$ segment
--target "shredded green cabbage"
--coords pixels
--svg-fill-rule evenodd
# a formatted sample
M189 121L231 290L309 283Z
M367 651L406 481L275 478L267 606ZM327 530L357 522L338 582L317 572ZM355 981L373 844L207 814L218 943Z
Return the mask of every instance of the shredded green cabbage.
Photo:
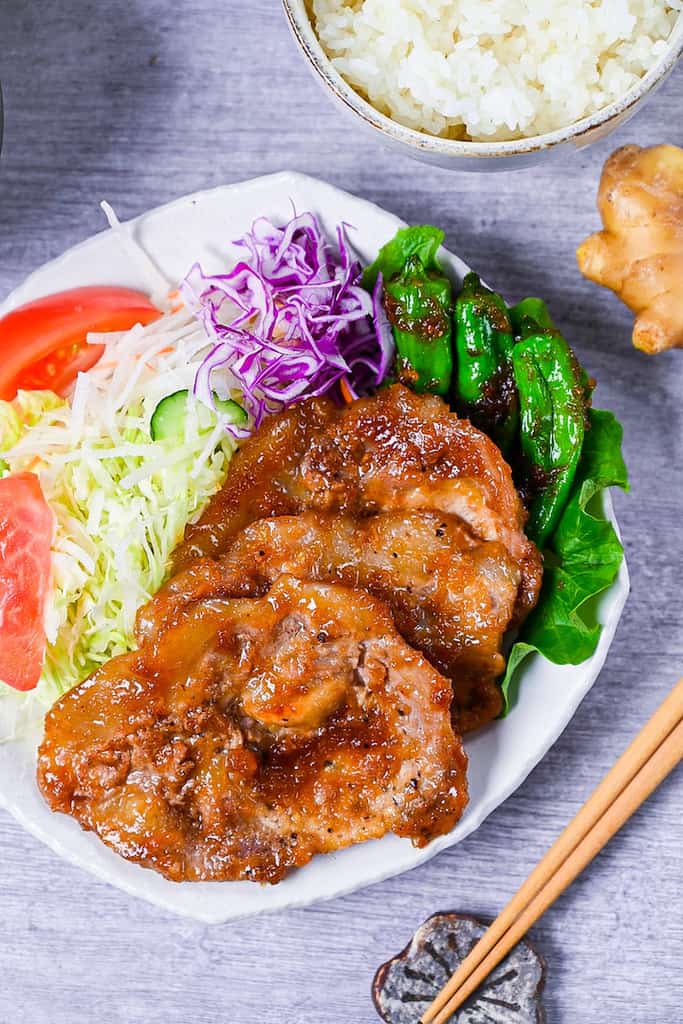
M0 402L0 475L25 470L36 472L57 521L53 552L53 598L45 621L48 643L42 676L36 692L21 695L0 683L0 740L11 738L44 715L46 707L112 657L132 649L136 610L156 592L166 578L170 554L182 537L186 524L197 517L222 483L237 443L214 412L198 402L189 403L184 441L152 441L149 429L150 418L160 399L188 385L207 340L183 314L171 314L149 328L137 328L127 334L105 336L107 351L95 369L81 376L68 403L49 392L21 392L12 403Z

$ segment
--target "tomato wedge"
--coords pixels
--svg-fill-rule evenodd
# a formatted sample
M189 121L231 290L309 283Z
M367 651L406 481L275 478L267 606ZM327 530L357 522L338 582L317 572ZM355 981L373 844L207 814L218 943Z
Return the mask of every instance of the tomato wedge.
M103 346L86 344L87 333L128 330L138 323L145 325L163 315L143 293L126 288L103 286L92 286L68 290L33 301L12 311L0 320L0 399L12 400L19 389L50 389L62 395L74 381L78 373L87 371L98 361L104 350Z
M41 674L46 644L44 617L51 584L51 546L54 530L54 516L45 499L37 475L29 473L19 473L0 479L0 680L17 690L26 691L36 688Z

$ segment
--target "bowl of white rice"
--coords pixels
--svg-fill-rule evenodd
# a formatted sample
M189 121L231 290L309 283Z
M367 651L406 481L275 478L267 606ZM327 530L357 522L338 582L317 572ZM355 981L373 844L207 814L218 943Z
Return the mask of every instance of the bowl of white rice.
M533 164L546 157L582 147L607 135L631 116L673 69L683 51L683 0L282 0L294 37L315 75L334 98L371 131L418 158L456 169L508 169Z

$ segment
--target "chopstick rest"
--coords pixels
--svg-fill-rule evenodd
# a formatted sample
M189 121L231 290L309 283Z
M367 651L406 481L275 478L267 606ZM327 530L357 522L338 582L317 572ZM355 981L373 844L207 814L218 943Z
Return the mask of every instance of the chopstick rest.
M373 982L372 991L377 1012L387 1024L415 1024L442 987L486 931L489 923L468 915L456 913L439 913L431 917L420 926L405 949L379 968ZM468 1004L473 1019L486 1021L490 1024L536 1024L543 1019L541 994L545 981L545 963L530 941L523 939L506 957Z

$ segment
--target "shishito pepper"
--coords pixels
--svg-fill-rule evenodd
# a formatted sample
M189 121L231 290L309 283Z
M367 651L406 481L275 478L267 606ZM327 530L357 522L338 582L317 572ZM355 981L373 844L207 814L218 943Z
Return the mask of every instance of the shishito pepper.
M551 317L547 304L540 298L530 297L522 300L515 306L509 309L509 314L516 341L533 330L534 324L528 321L535 322L537 327L555 331L556 327ZM590 397L595 386L595 380L590 378L583 367L581 367L581 378L585 393L586 405L590 405Z
M455 309L457 368L455 387L455 405L479 427L492 436L504 450L510 446L516 433L518 419L517 398L512 367L513 331L506 305L502 297L484 286L476 273L469 273L465 278Z
M521 323L521 339L514 348L512 358L520 405L520 440L527 473L527 487L530 499L527 535L539 546L543 546L555 530L569 495L582 451L585 430L586 396L585 375L569 345L557 331L542 327L528 316Z
M523 329L524 322L529 318L537 322L543 328L556 329L545 301L539 298L531 297L522 300L508 311L515 336L519 337Z
M401 271L390 278L384 285L384 304L395 337L399 375L405 377L415 391L446 395L449 391L453 367L452 342L452 286L450 280L437 269L427 269L418 254L412 254L406 261Z

